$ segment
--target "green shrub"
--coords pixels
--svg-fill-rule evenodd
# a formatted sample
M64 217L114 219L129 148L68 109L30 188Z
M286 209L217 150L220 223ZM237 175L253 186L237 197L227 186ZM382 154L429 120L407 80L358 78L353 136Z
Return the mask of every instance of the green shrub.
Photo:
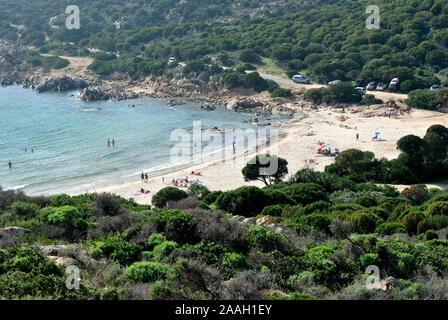
M405 233L407 232L405 228L401 223L395 222L388 222L381 224L376 228L375 232L382 235L391 235L399 233Z
M406 104L411 107L422 109L434 109L438 102L437 98L435 93L426 89L419 89L409 92L408 97L405 101Z
M240 188L230 191L222 193L217 199L216 204L218 208L230 213L250 217L258 215L263 209L266 205L268 200L264 192L260 189L256 187L240 187Z
M307 205L321 200L325 201L327 200L327 196L323 187L317 184L313 183L296 183L298 184L293 184L285 187L281 189L284 193L292 199L298 204Z
M360 262L362 267L365 268L368 266L372 265L376 265L378 260L378 254L376 253L367 253L369 254L362 255L360 258Z
M322 101L323 97L323 88L314 88L307 90L304 94L304 99L315 103L319 103Z
M337 271L337 266L330 258L335 252L335 250L328 246L324 245L322 246L314 247L306 252L305 259L308 271L312 271L314 274L317 282L324 281L330 279L336 275Z
M404 226L409 234L416 234L417 232L417 227L420 222L424 219L424 216L422 212L416 211L417 212L412 212L407 214L407 215L402 218L401 222Z
M371 213L357 212L350 216L350 221L353 227L353 230L358 233L362 233L366 234L374 232L374 231L376 227L376 222L378 218L377 216Z
M270 93L270 97L272 98L279 97L289 97L293 94L292 93L290 89L280 88L276 88Z
M422 221L418 222L417 231L418 234L426 232L426 231L431 229L436 230L440 230L444 228L448 227L448 216L432 216L424 218Z
M202 200L202 201L208 205L215 203L215 202L219 196L224 192L220 191L213 191L206 195Z
M66 194L60 194L53 196L50 200L50 205L54 207L59 207L71 205L74 205L74 202L70 196Z
M247 243L251 247L256 247L265 252L269 252L273 250L280 250L283 248L281 236L261 226L251 226L248 230L248 234L246 238Z
M64 228L68 231L72 231L77 230L83 232L87 231L87 229L91 226L88 222L81 218L81 216L76 207L68 206L64 206L58 208L55 212L50 214L47 218L49 223L60 226Z
M189 196L193 196L199 199L202 199L207 196L210 192L206 186L196 184L192 184L188 189L188 194Z
M239 269L247 267L247 259L243 254L235 253L237 252L233 252L231 253L226 253L223 258L222 260L222 264L224 267L231 268Z
M89 249L93 255L97 257L104 256L111 260L116 261L122 264L127 265L139 259L142 249L139 245L127 242L123 237L118 234L101 238L97 241L92 244Z
M428 216L448 216L448 202L444 202L439 201L435 202L432 202L425 211L425 215Z
M100 300L106 300L112 301L119 300L119 298L121 290L116 288L106 288L101 294Z
M178 247L177 243L172 241L165 241L160 244L156 245L153 250L153 257L158 261L162 260L165 257L169 255L172 251Z
M165 279L168 268L166 265L156 262L151 262L143 261L141 262L137 262L128 267L125 272L126 276L133 280L137 282L153 282Z
M188 194L184 191L174 187L167 187L162 189L155 194L152 199L152 204L158 208L162 208L165 207L168 201L173 201L175 202L184 199L188 197Z
M432 240L437 239L439 238L437 232L433 230L427 230L424 235L424 239L427 241L428 241Z
M428 205L429 204L436 202L448 202L448 194L440 194L442 195L438 195L434 197L427 201Z
M300 218L300 223L310 226L317 230L323 231L328 233L329 231L329 226L331 222L331 219L326 216L328 215L314 213L314 214L307 215Z
M370 94L366 94L362 99L360 102L361 105L366 105L368 106L378 104L383 104L384 102L380 99L376 98L374 95Z
M261 190L266 194L268 198L267 202L271 205L294 205L296 204L294 200L293 200L283 192L275 189L266 188Z
M377 200L374 197L366 195L364 196L362 196L356 200L356 203L364 207L368 208L373 207L378 205L378 204Z
M16 214L23 217L30 218L36 215L38 211L38 206L32 203L28 203L17 201L19 202L14 202L11 206L11 210Z
M302 216L303 215L308 215L313 213L326 212L332 207L330 203L321 200L307 205L300 209L298 213L298 215Z
M277 217L281 216L283 211L283 207L280 205L269 205L271 206L267 206L262 210L261 214L265 216L277 216Z
M164 235L156 233L153 234L152 233L148 239L148 246L151 251L155 246L159 245L165 241L166 241L166 237Z
M186 212L182 212L179 210L165 210L158 213L157 215L150 218L150 222L154 223L156 227L158 232L164 232L168 239L175 241L179 243L193 242L197 241L197 218L196 216Z

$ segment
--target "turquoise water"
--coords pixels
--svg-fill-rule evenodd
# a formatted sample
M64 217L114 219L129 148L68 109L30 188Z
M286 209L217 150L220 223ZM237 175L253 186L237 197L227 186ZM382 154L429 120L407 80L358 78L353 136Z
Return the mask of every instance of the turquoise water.
M18 86L0 87L0 185L5 189L20 189L31 195L41 194L93 192L98 188L139 179L139 172L144 171L153 176L157 173L173 170L176 165L170 161L170 153L175 142L170 141L170 134L175 129L191 129L194 121L202 121L202 127L235 128L247 129L251 126L242 122L251 116L223 110L207 112L194 105L177 106L173 108L157 100L146 98L116 102L111 101L86 103L77 100L68 93L38 93ZM115 146L107 147L107 139L115 140ZM11 169L7 166L10 160L13 164ZM128 104L134 104L136 108L129 108Z

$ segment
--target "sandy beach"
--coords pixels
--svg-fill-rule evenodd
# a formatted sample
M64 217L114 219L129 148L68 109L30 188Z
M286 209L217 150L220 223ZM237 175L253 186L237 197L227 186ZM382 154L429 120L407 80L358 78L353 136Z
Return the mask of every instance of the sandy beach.
M295 118L283 123L281 133L277 144L259 149L259 153L276 150L277 155L287 160L290 175L307 166L319 170L323 170L325 166L333 162L334 158L317 154L317 141L329 144L333 152L336 147L341 151L352 148L374 152L377 158L385 157L391 159L397 157L399 152L396 148L396 141L409 133L423 137L428 127L434 124L448 125L448 115L424 110L415 110L395 118L383 117L365 117L362 112L352 113L352 108L346 109L344 115L347 121L341 122L337 120L342 114L342 110L329 107L320 107L319 110L298 110ZM104 192L116 194L126 198L134 198L137 203L144 204L150 204L152 195L164 187L172 185L171 180L188 177L189 181L198 179L208 188L213 191L218 190L224 191L251 185L262 187L264 184L260 181L245 182L241 172L247 161L255 155L255 149L248 152L239 154L235 157L225 158L220 161L215 161L194 165L186 169L163 175L150 177L149 182L142 182L137 176L135 182L112 186L97 190L97 192ZM379 137L382 141L376 142L371 141L375 132L380 132ZM146 195L137 194L141 187L151 192ZM200 177L189 175L193 171L202 173ZM359 136L359 141L355 140L357 132Z

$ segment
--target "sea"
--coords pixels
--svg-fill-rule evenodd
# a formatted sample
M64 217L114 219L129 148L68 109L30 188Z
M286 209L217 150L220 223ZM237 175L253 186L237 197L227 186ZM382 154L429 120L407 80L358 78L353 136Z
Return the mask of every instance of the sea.
M74 194L92 192L105 187L138 180L142 171L154 176L188 167L191 163L172 160L173 148L180 142L173 140L173 131L192 132L193 123L200 124L201 128L238 129L246 130L255 127L245 121L255 116L232 112L222 108L212 111L202 110L199 104L188 104L173 107L159 100L148 98L121 101L83 102L75 98L76 92L56 93L40 93L17 86L0 87L0 185L4 190L9 189L21 190L30 195L50 195L58 193ZM13 163L10 169L8 162ZM222 156L217 152L216 157Z

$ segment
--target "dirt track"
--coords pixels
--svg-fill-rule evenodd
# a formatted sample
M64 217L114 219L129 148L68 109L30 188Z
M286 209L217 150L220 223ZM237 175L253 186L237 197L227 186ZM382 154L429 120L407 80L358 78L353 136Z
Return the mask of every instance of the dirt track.
M306 88L304 89L314 88L318 88L327 86L328 85L314 83L308 84L301 84L295 83L290 79L286 77L273 75L265 73L260 73L260 76L266 79L274 81L282 87L284 88L291 89ZM392 99L398 102L407 99L407 94L392 93L388 92L374 91L368 91L367 93L373 95L379 99L383 100L385 102Z

